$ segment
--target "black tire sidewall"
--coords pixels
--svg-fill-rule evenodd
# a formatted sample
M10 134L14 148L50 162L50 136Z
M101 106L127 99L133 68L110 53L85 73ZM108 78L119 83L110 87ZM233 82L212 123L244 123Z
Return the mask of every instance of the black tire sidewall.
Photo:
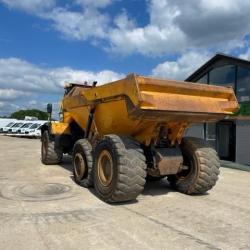
M182 191L188 193L189 193L190 189L196 181L196 180L198 177L200 170L200 164L195 152L195 148L191 147L193 146L188 143L186 143L182 145L181 146L182 153L184 158L187 157L188 157L191 162L193 163L189 174L184 178L176 178L176 184L175 182L176 187Z
M117 184L118 176L118 156L116 151L113 146L112 142L107 139L106 139L102 141L96 146L94 157L94 183L95 189L99 195L102 199L106 200L112 197L112 193L113 194ZM104 186L100 181L98 175L98 160L100 155L103 150L107 150L110 154L113 162L113 177L109 186Z
M41 159L43 164L48 165L52 165L57 164L61 162L63 156L63 152L61 148L55 148L55 142L50 137L49 131L47 130L43 132L41 140L42 141L41 146L41 151L42 149L41 155ZM45 147L45 149L43 152L43 148ZM43 144L47 143L46 144L46 145Z
M41 144L41 154L42 162L45 162L47 157L48 149L49 138L48 131L44 131L41 138L42 143ZM47 147L44 146L45 140L47 144Z

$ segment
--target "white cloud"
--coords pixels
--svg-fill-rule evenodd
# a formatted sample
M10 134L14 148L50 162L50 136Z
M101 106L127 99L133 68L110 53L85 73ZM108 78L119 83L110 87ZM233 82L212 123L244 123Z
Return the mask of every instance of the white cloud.
M5 101L0 101L0 115L2 116L6 115L7 116L19 109L21 108L20 106L15 104L11 102Z
M148 5L149 22L143 26L136 24L136 20L129 18L124 10L118 11L117 16L113 18L106 7L116 1L108 0L78 0L61 2L53 0L44 1L40 0L0 0L11 8L16 8L28 11L39 17L50 21L54 29L61 33L64 38L84 41L88 40L95 44L103 44L106 50L126 55L137 53L149 56L159 56L173 54L195 49L207 49L215 51L220 50L226 52L241 44L245 36L249 34L250 26L249 18L250 14L250 1L234 0L213 0L209 1L205 0L191 0L187 1L179 0L150 0L146 1ZM71 8L76 4L81 6L80 10L76 8Z
M250 60L250 48L248 48L245 52L239 55L239 57L246 60Z
M102 8L106 7L112 3L112 0L75 0L76 3L83 6L84 7L88 6L86 7Z
M41 18L42 17L51 21L54 28L58 31L62 33L64 37L68 39L81 40L85 40L92 37L103 39L107 36L108 25L109 21L109 17L105 14L101 14L99 11L94 8L86 8L80 12L70 11L66 9L62 8L55 8L50 12L41 14Z
M69 4L67 7L61 7L58 5L56 5L56 0L45 0L47 1L39 0L0 0L0 4L2 2L10 8L20 9L26 11L43 19L51 21L53 28L61 33L64 37L68 39L79 40L84 40L95 37L100 39L104 39L107 35L108 26L109 20L109 16L106 14L102 14L97 8L104 8L112 2L109 0L98 0L94 1L90 0L76 0L75 2L83 7L83 9L79 11L72 11L68 9Z
M129 20L128 16L126 11L124 11L118 15L114 18L114 23L119 29L124 30L133 29L135 26L135 21L133 20Z
M0 89L0 101L9 101L14 100L21 97L28 96L30 95L30 93L18 90L12 89Z
M78 70L74 70L68 67L63 67L65 68L58 68L49 71L49 77L53 79L54 79L54 85L61 89L62 86L64 86L65 82L71 82L82 83L85 81L89 82L90 84L94 81L97 81L99 85L101 85L108 82L114 81L123 77L124 77L124 75L109 70L105 70L98 72L86 71Z
M5 106L5 102L0 101L0 108L3 108Z
M1 108L0 113L6 112L4 114L11 112L17 107L39 107L45 106L41 101L42 97L49 101L50 95L54 95L58 97L58 101L62 98L63 88L66 82L71 82L82 83L86 81L92 84L93 81L98 81L99 85L119 79L124 77L124 75L110 70L105 70L97 72L82 70L75 70L69 67L53 68L45 68L17 58L2 58L0 61L0 96ZM37 100L33 98L37 96Z
M118 28L111 29L109 37L110 41L110 50L124 54L130 54L135 52L140 53L146 55L157 55L175 52L181 48L184 48L186 42L186 38L179 28L174 24L174 19L181 13L175 6L171 5L167 0L160 1L152 0L149 5L150 23L143 27L127 27L127 29L122 28L118 26ZM130 20L125 21L128 23Z
M34 12L32 13L43 11L50 9L55 6L55 0L0 0L0 2L4 3L6 5L10 8L13 8L23 10L29 12Z
M160 55L183 52L188 49L193 49L198 47L203 48L208 48L216 50L222 48L224 51L232 48L241 41L242 42L243 37L249 33L250 24L249 20L250 12L250 1L232 0L222 1L214 0L210 1L202 0L192 0L188 1L178 0L173 1L167 0L150 0L149 9L150 22L145 27L139 27L129 28L125 30L117 28L110 30L110 47L111 51L119 52L124 54L139 53L146 55Z
M123 75L109 70L105 70L98 72L87 71L81 70L75 70L69 67L55 68L45 68L35 65L23 60L16 58L2 58L0 61L0 89L11 89L21 91L40 93L61 93L65 82L82 82L87 81L91 82L96 80L102 84L106 82L113 81L117 79L122 77Z
M28 103L28 105L33 105L31 106L37 105L38 101L37 103L37 100L30 100Z
M167 61L163 63L157 65L152 71L153 75L157 77L162 78L169 79L184 80L192 73L206 62L211 56L210 54L204 53L195 52L191 51L193 52L188 52L182 55L175 61Z
M51 91L55 92L57 90L56 85L54 79L50 77L49 72L47 70L32 64L26 61L16 58L2 58L0 61L0 89L8 89L12 88L13 89L22 91L45 92Z

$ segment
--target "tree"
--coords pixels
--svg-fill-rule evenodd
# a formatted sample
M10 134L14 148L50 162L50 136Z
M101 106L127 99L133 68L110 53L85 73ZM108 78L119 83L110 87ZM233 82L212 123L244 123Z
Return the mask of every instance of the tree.
M15 112L10 115L11 118L19 119L20 120L24 120L25 116L31 116L36 117L40 120L46 120L48 119L48 115L47 113L37 109L28 109L26 110L20 110Z

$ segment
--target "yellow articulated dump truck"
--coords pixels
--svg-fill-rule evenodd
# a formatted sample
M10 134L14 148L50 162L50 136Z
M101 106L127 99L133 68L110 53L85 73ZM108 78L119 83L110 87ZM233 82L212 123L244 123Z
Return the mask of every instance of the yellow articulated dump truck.
M207 142L201 139L192 137L184 137L186 129L193 124L208 122L214 122L222 119L226 116L231 115L238 109L238 103L232 88L167 80L163 80L131 74L124 79L98 86L95 81L91 86L87 84L68 84L65 88L65 93L61 104L62 118L60 122L50 122L42 127L42 158L42 162L47 165L60 163L64 154L72 155L73 172L76 183L85 187L94 186L99 197L106 202L121 202L135 199L143 190L147 178L152 179L167 177L171 185L181 192L188 194L199 194L204 193L211 189L216 183L219 173L220 162L216 152ZM47 107L49 113L53 112L52 107L49 103Z

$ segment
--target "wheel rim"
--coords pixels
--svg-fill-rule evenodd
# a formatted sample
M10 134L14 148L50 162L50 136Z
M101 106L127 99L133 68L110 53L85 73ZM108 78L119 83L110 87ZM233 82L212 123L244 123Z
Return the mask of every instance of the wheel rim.
M86 166L85 161L82 155L80 154L82 153L76 153L74 157L74 168L76 177L81 179L84 175L86 170Z
M112 181L113 177L113 162L112 158L110 154L107 150L103 150L99 156L98 161L97 167L98 169L98 178L102 185L106 187L110 185Z

